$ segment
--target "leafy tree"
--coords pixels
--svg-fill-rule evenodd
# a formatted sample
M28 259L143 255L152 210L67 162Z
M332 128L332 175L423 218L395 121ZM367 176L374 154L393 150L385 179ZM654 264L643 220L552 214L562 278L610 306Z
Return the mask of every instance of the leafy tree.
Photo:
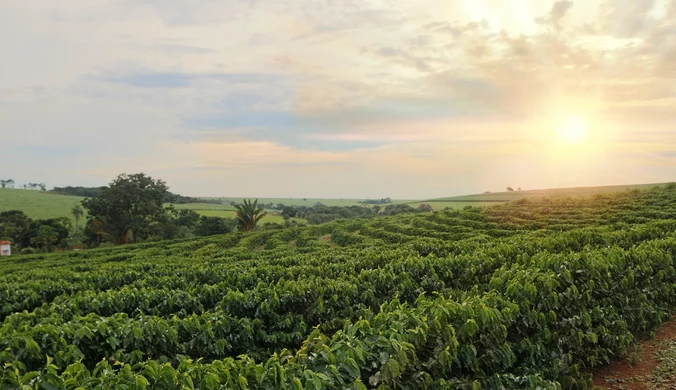
M3 188L13 188L14 186L14 180L12 179L9 179L5 180L0 180L0 187Z
M130 234L134 243L149 236L151 232L151 225L162 220L166 215L163 205L170 195L165 182L159 179L155 180L151 177L141 173L128 175L122 174L112 181L108 188L103 189L99 196L83 200L82 204L87 211L91 219L95 220L103 232L108 235L113 243L118 244L127 243Z
M381 214L386 215L394 215L414 212L415 210L414 208L407 204L393 204L385 207L385 208L381 213Z
M199 223L200 219L200 215L196 211L187 209L183 209L181 210L177 210L175 217L175 224L178 226L183 226L189 228L193 228Z
M233 219L229 219L212 216L202 216L199 218L199 222L196 226L194 230L194 234L198 236L205 236L228 233L233 231L237 223Z
M46 184L44 183L40 183L36 184L37 186L38 187L39 187L41 191L46 191Z
M417 212L431 212L433 211L433 207L431 205L427 204L420 204L416 209Z
M513 192L515 190L511 187L508 187L505 189L509 192Z
M263 218L267 214L262 207L259 207L257 198L254 202L244 199L242 204L235 205L237 212L238 227L241 231L250 232L254 230L259 220Z
M283 206L281 214L282 216L291 218L296 217L297 211L297 209L291 206Z
M21 211L17 210L10 210L8 211L0 212L0 236L11 238L14 244L23 247L30 245L30 228L32 220Z
M76 227L71 230L67 238L67 243L69 247L77 246L83 244L85 240L85 235L83 229L76 226Z
M55 241L48 243L51 244L57 243L62 247L68 247L67 239L72 228L71 221L67 217L37 220L32 221L30 225L30 229L27 234L30 237L26 246L30 244L37 245L44 245L44 242L39 240L35 240L35 238L40 236L40 231L43 226L49 227L53 231L56 236Z
M75 219L75 225L77 229L79 223L79 219L81 218L84 213L84 211L80 205L77 205L72 207L71 212L73 216Z
M56 230L50 226L46 225L41 225L38 230L36 235L31 238L31 243L44 245L45 252L49 252L51 244L55 243L58 239L58 234Z

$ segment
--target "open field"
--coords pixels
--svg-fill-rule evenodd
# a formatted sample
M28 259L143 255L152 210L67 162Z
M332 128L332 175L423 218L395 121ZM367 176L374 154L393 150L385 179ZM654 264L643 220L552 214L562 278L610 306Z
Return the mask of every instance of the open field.
M232 210L217 210L199 209L194 210L201 215L208 216L214 216L222 218L236 218L236 211ZM268 223L275 223L284 224L284 218L280 215L275 215L269 214L259 221L261 225ZM303 219L297 218L292 218L292 220L302 223L307 222Z
M45 192L19 189L0 189L0 212L11 210L21 210L29 217L33 219L42 219L66 217L75 222L70 210L73 206L80 205L83 198L79 197L53 194ZM82 218L86 220L86 213Z
M287 206L306 206L310 207L315 205L317 203L321 203L327 206L344 206L359 205L364 206L364 204L359 202L366 199L342 199L338 198L334 199L322 198L308 198L304 200L303 198L257 198L259 202L265 204L270 203L277 204L281 203ZM231 201L234 201L238 203L242 201L242 198L201 198L204 199L220 199L227 203ZM414 201L412 200L397 200L393 199L393 203L404 203Z
M676 190L662 189L636 192L623 192L582 199L536 199L481 209L457 210L333 222L316 226L140 244L90 250L0 259L0 388L120 388L345 389L591 389L593 379L588 370L629 355L638 336L648 334L670 318L676 309Z
M224 218L236 218L236 212L234 207L229 205L223 205L203 203L191 203L189 204L183 204L173 205L177 209L188 209L196 211L198 214L206 216L214 216ZM268 214L261 220L261 224L269 223L275 223L284 224L284 218L279 215L273 215L272 211L268 211ZM291 219L301 223L307 222L305 220L298 218L293 218Z
M456 209L460 209L466 206L481 207L487 207L523 199L534 200L539 200L545 197L586 197L597 194L609 194L627 191L628 190L641 190L650 189L656 186L664 186L668 183L625 185L611 186L580 187L534 190L527 190L508 192L496 192L480 194L430 199L427 200L396 202L409 204L413 207L426 203L431 205L436 210L442 210L447 207Z

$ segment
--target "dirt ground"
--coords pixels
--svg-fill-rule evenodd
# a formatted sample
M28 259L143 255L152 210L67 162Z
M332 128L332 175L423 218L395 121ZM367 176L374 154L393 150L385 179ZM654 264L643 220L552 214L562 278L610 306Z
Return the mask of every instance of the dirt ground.
M676 318L672 320L663 324L655 333L655 338L639 342L636 352L632 351L627 359L616 362L608 366L597 369L593 371L595 389L649 390L676 390Z

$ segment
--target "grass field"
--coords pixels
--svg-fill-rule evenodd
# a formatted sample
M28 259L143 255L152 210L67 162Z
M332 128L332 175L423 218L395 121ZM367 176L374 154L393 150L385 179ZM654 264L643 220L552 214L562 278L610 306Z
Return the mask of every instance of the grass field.
M224 210L202 209L194 209L198 214L206 216L214 216L224 218L236 218L236 211L232 210ZM260 220L260 224L271 223L275 223L284 224L284 218L280 215L273 215L270 213L264 217ZM292 220L302 223L308 222L303 219L297 218L292 218Z
M301 198L257 198L259 202L265 204L270 203L277 204L281 203L287 206L306 206L310 207L315 205L317 203L321 203L327 206L344 206L359 205L364 206L364 204L359 202L365 199L343 199L335 198L337 199L321 198L309 198L305 199ZM223 201L226 203L233 201L238 203L242 201L242 198L234 198L230 197L228 198L201 198L204 199L218 199ZM416 200L393 199L393 203L403 203L412 202Z
M461 209L466 206L485 207L502 204L521 199L527 199L536 200L545 197L555 197L559 196L582 197L600 193L614 193L637 189L647 189L665 184L657 184L587 187L501 192L420 200L393 199L393 203L403 203L415 208L424 203L429 204L436 210L442 210L446 208ZM83 198L73 196L57 195L44 192L14 189L0 189L0 212L10 210L22 210L30 217L36 219L67 217L74 221L70 211L72 207L79 204ZM181 204L174 206L178 209L192 209L202 215L229 218L234 218L234 207L227 204L231 201L240 202L242 198L203 198L207 199L220 199L227 203L222 205L205 203ZM260 203L280 203L291 206L313 206L319 202L328 206L336 206L365 205L358 202L364 199L338 199L308 198L304 200L300 198L258 198ZM263 222L284 223L281 216L268 215Z
M515 191L511 192L496 192L480 194L460 196L429 199L429 200L405 202L411 206L416 207L421 204L430 204L436 210L442 210L446 208L460 209L466 206L481 207L488 207L523 199L535 200L539 200L545 197L586 197L598 194L608 194L621 192L629 190L641 190L648 189L658 186L665 186L667 183L656 183L654 184L620 185L614 186L578 187L567 188L547 189Z
M11 210L20 210L33 219L42 219L66 217L75 222L71 212L72 207L80 204L84 198L75 196L59 195L37 191L14 189L0 189L0 212ZM224 218L234 218L235 214L234 207L227 205L222 205L202 203L195 203L191 204L183 204L173 205L178 209L189 209L194 210L201 215L210 216L216 216ZM284 223L283 216L275 216L270 213L260 223ZM299 222L306 222L301 219L294 219ZM86 213L82 220L86 219Z
M33 219L44 219L66 217L75 222L70 210L73 206L80 205L83 198L74 196L58 195L38 191L14 189L0 189L0 212L11 210L21 210L29 217ZM81 218L86 220L86 214Z

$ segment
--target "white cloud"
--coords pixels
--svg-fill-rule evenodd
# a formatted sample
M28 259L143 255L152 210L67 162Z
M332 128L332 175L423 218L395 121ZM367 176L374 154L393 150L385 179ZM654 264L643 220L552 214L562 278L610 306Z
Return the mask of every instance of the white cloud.
M524 0L444 1L384 0L325 2L302 0L159 1L67 0L56 2L0 0L0 44L4 55L0 70L0 161L18 180L42 180L54 185L106 183L119 172L147 171L164 177L175 189L197 195L230 195L231 183L245 183L251 195L427 197L499 189L507 185L538 186L672 180L674 159L661 157L673 151L676 107L676 1L555 1ZM606 134L597 148L603 155L564 162L547 154L547 128L566 115L584 115Z

